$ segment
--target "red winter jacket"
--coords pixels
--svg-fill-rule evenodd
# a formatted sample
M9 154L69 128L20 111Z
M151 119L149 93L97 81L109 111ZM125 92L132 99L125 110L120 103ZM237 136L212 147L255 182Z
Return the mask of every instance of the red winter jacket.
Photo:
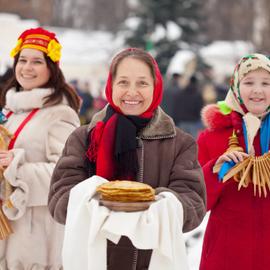
M218 182L217 174L212 173L213 166L220 155L224 153L228 146L228 139L231 135L234 128L237 133L240 145L245 149L242 128L242 120L240 115L235 112L225 116L220 113L216 105L210 105L204 109L203 116L208 128L200 134L198 139L199 151L199 160L203 168L207 191L207 207L211 212L204 239L200 268L200 270L265 270L270 269L270 197L270 193L265 197L254 196L252 184L246 188L242 188L238 192L238 184L232 178L224 184ZM256 155L261 155L259 137L257 134L254 143Z

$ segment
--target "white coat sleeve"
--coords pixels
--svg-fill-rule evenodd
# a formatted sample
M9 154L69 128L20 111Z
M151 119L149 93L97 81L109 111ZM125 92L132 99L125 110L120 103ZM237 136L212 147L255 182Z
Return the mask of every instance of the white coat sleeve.
M4 212L9 219L14 220L20 218L25 213L26 207L43 206L47 205L48 195L52 173L56 163L61 155L66 140L73 130L79 126L79 119L76 113L72 111L66 111L66 113L59 113L54 116L48 128L45 138L45 151L46 161L42 162L27 162L25 159L25 149L14 149L14 158L12 162L4 172L4 176L14 188L14 192L11 194L10 199L14 207L12 208L3 207Z

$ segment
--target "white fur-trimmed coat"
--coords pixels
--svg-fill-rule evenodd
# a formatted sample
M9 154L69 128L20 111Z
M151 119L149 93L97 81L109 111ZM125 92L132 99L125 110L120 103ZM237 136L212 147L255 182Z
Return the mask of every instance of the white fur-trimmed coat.
M55 270L62 269L61 253L64 227L53 220L47 208L48 193L53 170L62 152L66 139L74 129L80 125L79 119L77 113L63 101L62 104L50 106L43 106L44 98L51 93L52 89L34 89L30 91L16 92L13 88L7 92L6 101L6 109L14 112L5 124L5 127L13 134L22 122L33 108L41 108L25 126L19 135L13 148L14 158L12 162L5 171L4 176L14 187L14 191L9 198L14 206L11 210L5 207L3 209L6 215L11 221L14 232L6 241L0 241L0 270L46 270Z

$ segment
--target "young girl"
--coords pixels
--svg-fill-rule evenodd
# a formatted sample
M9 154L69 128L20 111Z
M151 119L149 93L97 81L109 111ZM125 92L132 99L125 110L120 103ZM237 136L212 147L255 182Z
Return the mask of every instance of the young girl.
M106 95L109 105L95 115L89 126L83 126L72 133L68 140L63 153L54 171L49 197L49 208L54 218L61 223L65 224L70 190L76 185L80 184L90 176L97 175L109 180L126 179L147 183L156 189L156 194L165 191L170 192L183 207L184 212L183 231L188 231L199 225L205 213L205 190L201 169L197 160L197 147L193 138L176 127L171 118L162 111L159 106L162 95L162 78L156 62L147 52L134 48L129 48L115 56L111 65L106 87ZM121 238L117 245L108 240L107 251L107 269L113 270L128 269L148 269L152 250L137 250L126 236ZM98 260L106 261L106 258L102 257ZM89 260L89 268L94 267ZM86 194L91 191L85 190Z
M255 270L268 269L270 264L268 249L270 238L270 219L268 212L270 205L269 190L266 197L254 192L258 187L253 185L252 176L246 187L238 188L239 183L232 178L224 183L221 182L232 166L242 161L251 155L259 156L269 152L270 130L269 122L270 88L270 59L262 54L252 54L242 58L235 68L231 83L231 87L224 102L219 103L219 105L210 105L204 108L202 115L207 128L198 138L199 150L199 160L203 168L207 190L207 208L211 213L205 235L200 266L200 270L232 270L236 269ZM237 137L240 146L244 150L238 149L227 152L229 139L232 135ZM222 170L218 173L213 173L213 165L221 165Z
M0 166L5 167L4 176L11 185L13 190L9 198L3 205L3 210L13 229L13 233L5 240L0 241L0 256L1 264L0 269L18 270L37 269L62 269L61 252L64 227L53 220L50 215L47 206L47 200L52 171L61 153L68 135L79 125L78 111L79 107L79 99L74 90L68 86L59 67L61 46L53 33L40 28L26 30L20 35L17 45L11 53L14 58L14 75L1 93L1 104L8 119L4 125L14 135L7 149L0 151Z

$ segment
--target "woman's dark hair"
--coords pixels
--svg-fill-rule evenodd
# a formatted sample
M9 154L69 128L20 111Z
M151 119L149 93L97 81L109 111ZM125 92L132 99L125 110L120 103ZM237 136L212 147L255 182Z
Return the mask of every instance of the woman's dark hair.
M65 95L68 102L69 106L78 112L80 107L80 99L75 89L70 86L70 85L66 83L64 76L59 66L59 64L55 63L48 57L44 54L45 59L48 67L50 71L50 77L48 82L41 87L50 88L54 90L52 94L46 97L44 104L49 105L55 105L60 103ZM6 94L9 89L15 87L16 91L20 91L21 86L16 79L15 72L15 68L18 62L19 56L21 54L15 55L13 66L13 74L11 77L3 87L3 89L0 94L0 105L3 109L6 103Z
M114 57L111 64L110 71L112 76L112 80L114 80L116 76L117 68L121 61L128 57L134 58L143 62L149 66L151 73L154 79L154 81L156 80L155 71L155 66L152 58L150 54L143 50L138 48L130 48L121 52Z

